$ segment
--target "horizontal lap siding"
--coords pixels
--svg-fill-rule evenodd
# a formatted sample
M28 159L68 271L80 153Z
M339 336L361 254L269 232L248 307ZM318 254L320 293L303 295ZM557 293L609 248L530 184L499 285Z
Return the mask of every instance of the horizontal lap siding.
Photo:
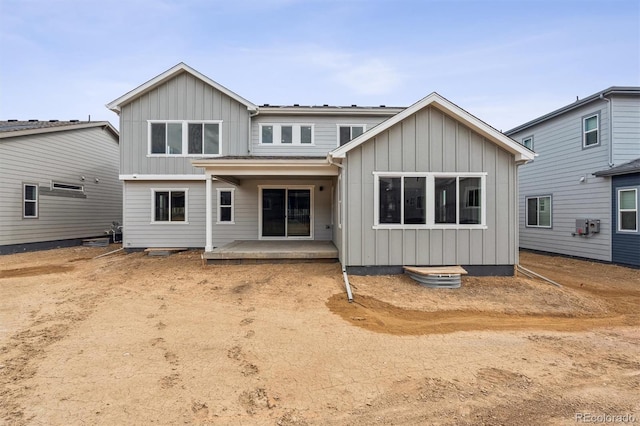
M124 241L125 247L135 248L158 247L192 247L203 248L205 244L206 223L205 225L206 193L205 182L182 181L136 182L127 181L125 190L127 211ZM235 188L223 182L213 182L212 199L213 225L213 246L218 247L236 240L253 240L259 238L258 208L259 194L258 185L266 185L284 187L292 185L314 185L314 240L332 240L331 179L307 180L244 180L234 191L234 224L217 224L217 188ZM151 188L162 189L188 189L188 224L167 224L151 223L152 213Z
M348 217L348 266L375 266L412 264L423 265L482 264L493 265L515 264L516 260L515 230L517 215L515 210L516 170L512 156L463 125L434 108L425 108L347 154L348 193L345 198ZM487 172L487 230L451 230L435 229L429 230L373 229L374 191L373 171L408 172Z
M0 245L18 244L90 237L104 235L113 221L122 222L122 186L118 178L118 144L115 136L100 127L5 139L0 142L2 153L0 160L0 197L4 200L0 204ZM37 184L39 188L39 219L23 219L23 183ZM51 180L84 186L86 198L72 198L45 194L51 185Z
M613 138L614 142L613 157L614 164L618 165L640 158L640 97L619 97L612 97L613 123Z
M253 119L251 129L251 155L301 156L326 156L328 152L336 148L338 143L337 124L365 125L367 131L388 118L379 116L365 117L360 116L350 117L346 115L336 116L281 116L259 115ZM260 123L287 124L314 124L314 145L285 145L271 144L261 145L259 131Z
M538 155L533 162L520 167L519 172L520 247L530 249L608 261L611 260L611 226L610 203L611 193L610 178L595 178L592 173L607 168L609 152L608 130L609 126L608 108L605 101L598 101L511 136L518 141L533 134L534 142L534 149ZM525 227L526 213L525 197L541 195L552 195L552 229ZM594 113L600 113L600 145L582 149L582 117ZM580 218L601 219L601 233L588 237L571 236L575 231L575 220ZM586 179L580 183L581 176Z
M121 156L121 174L204 174L203 170L195 168L191 165L192 157L148 157L148 120L222 120L222 130L221 139L223 155L248 155L249 114L245 106L187 73L182 73L153 90L122 107L120 123L122 145Z

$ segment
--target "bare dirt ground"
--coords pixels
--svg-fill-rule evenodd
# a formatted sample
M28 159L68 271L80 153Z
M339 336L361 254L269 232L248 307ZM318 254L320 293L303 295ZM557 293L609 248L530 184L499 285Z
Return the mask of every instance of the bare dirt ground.
M356 302L348 304L338 264L231 266L202 266L199 252L186 252L165 258L119 253L93 260L111 248L78 247L0 257L0 423L11 425L231 424L286 425L455 424L554 425L575 424L577 419L606 420L608 424L640 418L640 270L523 252L521 264L563 284L562 288L527 278L465 278L459 290L428 290L404 276L351 277Z

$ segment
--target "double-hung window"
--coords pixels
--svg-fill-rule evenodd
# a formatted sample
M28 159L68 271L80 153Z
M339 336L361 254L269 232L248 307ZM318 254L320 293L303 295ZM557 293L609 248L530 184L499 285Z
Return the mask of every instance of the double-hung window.
M33 184L23 184L23 218L38 218L38 186Z
M411 228L472 228L485 226L484 198L485 174L427 173L398 173L374 172L375 177L374 200L375 198L374 227L381 228L401 226Z
M174 222L179 223L187 223L187 189L152 189L153 199L153 203L152 222L159 223L165 222L170 223Z
M170 121L149 121L149 153L153 156L186 156L221 155L220 145L221 125L221 121L183 121L174 120Z
M618 231L625 232L638 232L638 204L637 189L618 189Z
M234 189L217 189L218 208L217 211L217 224L234 224Z
M285 146L296 145L314 145L313 134L313 124L259 124L259 136L260 144L273 145L281 145Z
M338 146L341 146L345 144L364 133L366 125L338 125Z
M526 226L529 227L552 228L551 200L551 196L538 196L526 197Z
M583 147L588 147L600 144L599 143L599 115L595 114L589 116L583 117Z
M533 136L529 136L522 139L522 145L531 150L533 150Z

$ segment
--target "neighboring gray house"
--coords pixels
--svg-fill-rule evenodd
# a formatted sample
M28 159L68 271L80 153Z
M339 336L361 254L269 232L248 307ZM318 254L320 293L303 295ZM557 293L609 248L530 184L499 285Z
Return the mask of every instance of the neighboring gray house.
M326 242L335 248L335 255L349 271L362 272L401 271L401 265L472 265L477 273L513 273L513 265L517 263L517 165L533 159L533 153L435 93L408 108L347 106L257 106L182 63L106 105L120 115L121 145L121 178L124 183L124 247L131 249L155 247L204 247L204 258L212 258L220 248L232 242L269 240Z
M536 152L536 160L520 168L519 181L520 203L520 248L529 249L631 265L640 265L640 255L635 242L639 234L638 221L639 184L637 174L619 173L625 177L615 178L617 168L640 157L640 87L611 87L510 130L506 134ZM622 215L625 221L617 220ZM624 181L624 185L615 183Z
M55 121L23 121L0 121L0 193L3 201L0 205L0 254L78 244L82 239L92 237L103 237L113 221L122 221L122 186L118 178L119 134L108 122Z

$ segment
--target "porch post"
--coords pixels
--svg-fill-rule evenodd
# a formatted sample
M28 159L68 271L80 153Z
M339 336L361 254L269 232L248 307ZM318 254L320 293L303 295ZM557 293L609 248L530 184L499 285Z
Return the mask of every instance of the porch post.
M213 250L212 239L212 181L212 175L207 171L205 171L206 181L206 195L205 199L206 205L206 239L205 252L210 252Z

